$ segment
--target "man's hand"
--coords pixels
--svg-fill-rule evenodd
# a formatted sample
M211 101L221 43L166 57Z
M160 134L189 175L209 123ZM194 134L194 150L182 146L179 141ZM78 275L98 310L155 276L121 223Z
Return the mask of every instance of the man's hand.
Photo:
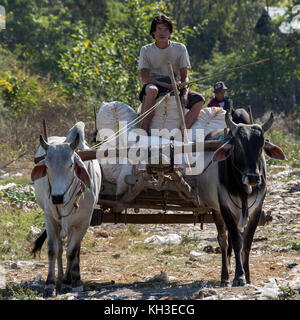
M181 103L183 108L185 108L188 104L188 92L186 92L188 91L184 92L181 98Z

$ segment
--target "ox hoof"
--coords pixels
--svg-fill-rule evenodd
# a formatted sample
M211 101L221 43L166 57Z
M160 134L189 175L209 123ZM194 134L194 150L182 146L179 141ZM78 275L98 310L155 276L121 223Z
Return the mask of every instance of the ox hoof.
M68 293L72 291L72 287L71 286L63 285L62 286L60 290L60 294L64 294Z
M232 287L245 286L246 284L246 282L244 278L242 276L241 278L237 278L233 280Z
M53 296L54 290L53 288L45 288L44 292L43 293L43 298L45 299L49 298Z
M228 287L229 285L229 280L222 280L221 283L221 287Z
M72 280L71 287L72 285L72 292L82 292L84 288L83 287L83 282L79 279L75 279L77 280Z
M83 285L80 285L82 286L72 287L72 292L83 292L83 288L84 290Z

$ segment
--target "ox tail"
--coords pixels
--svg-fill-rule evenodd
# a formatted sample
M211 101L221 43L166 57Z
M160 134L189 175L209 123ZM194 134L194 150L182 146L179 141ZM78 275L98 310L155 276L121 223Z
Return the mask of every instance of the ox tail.
M47 237L47 233L45 229L34 242L34 247L31 252L31 253L34 257L35 258L38 251L39 253Z

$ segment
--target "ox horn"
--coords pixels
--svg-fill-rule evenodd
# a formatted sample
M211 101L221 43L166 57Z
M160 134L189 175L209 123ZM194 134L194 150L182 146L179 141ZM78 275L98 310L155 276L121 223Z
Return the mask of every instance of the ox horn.
M250 121L250 124L254 124L252 112L251 106L249 104L248 108L248 112Z
M265 132L270 129L270 128L272 125L274 121L273 111L272 113L271 111L271 113L268 120L262 125L262 128L264 131Z
M48 150L49 145L44 139L42 135L40 135L40 143L43 149L46 151Z
M225 121L227 126L231 131L233 135L234 132L237 128L238 127L236 123L233 122L230 115L229 116L229 112L227 112L225 116Z
M77 132L76 136L73 142L70 143L70 147L73 151L74 150L78 147L80 140L80 136L78 132Z

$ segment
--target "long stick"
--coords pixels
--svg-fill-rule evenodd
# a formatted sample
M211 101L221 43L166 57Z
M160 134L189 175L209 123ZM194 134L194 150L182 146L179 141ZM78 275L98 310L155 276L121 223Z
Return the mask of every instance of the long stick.
M181 128L184 140L184 141L188 143L189 141L187 133L185 120L183 111L179 95L179 93L175 79L173 70L172 65L169 61L168 64L168 68L169 76L171 80L172 85L176 101L176 103L180 119L181 123ZM191 167L190 162L188 156L186 156L187 164L190 170L191 170Z
M206 80L212 79L220 75L231 72L237 70L245 68L250 66L255 65L266 62L270 60L270 58L265 58L267 59L264 59L247 64L241 66L228 69L223 71L219 73L214 74L213 76L209 76L197 79L193 81L181 83L180 88L180 89L185 87L186 86L199 82Z
M219 140L221 141L211 140L207 140L203 142L191 142L188 144L184 144L181 146L176 146L176 148L182 148L182 153L184 153L185 148L191 147L192 148L191 152L197 152L200 148L200 151L202 147L201 144L203 144L203 150L205 152L212 152L216 151L219 147L221 147L224 142L225 141ZM97 150L93 149L90 149L86 150L78 151L78 154L83 161L94 160L92 159L97 159ZM135 146L137 147L133 147L118 149L110 149L110 151L116 151L116 158L118 158L120 153L132 151L137 151L140 149L147 148L149 147ZM168 147L169 149L169 145L165 145L163 146L153 146L152 145L151 150L161 149L163 153ZM35 164L44 159L45 155L37 157L34 158L34 162ZM104 152L104 156L108 156L108 150L107 148L107 153ZM198 150L197 149L197 144L199 144L200 145Z
M169 61L168 63L168 67L169 77L170 77L174 93L177 107L180 118L181 124L181 129L183 130L183 134L185 132L186 128L186 126L184 116L180 99L178 89L176 84L174 75L172 65Z

